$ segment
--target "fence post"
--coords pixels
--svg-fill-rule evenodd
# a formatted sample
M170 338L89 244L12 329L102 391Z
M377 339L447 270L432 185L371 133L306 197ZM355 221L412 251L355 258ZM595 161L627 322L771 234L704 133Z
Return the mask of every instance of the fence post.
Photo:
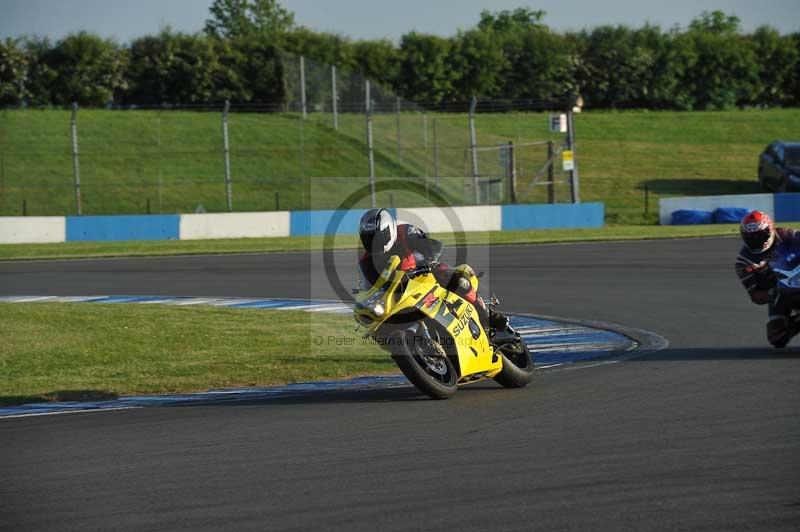
M475 112L477 104L477 99L474 95L470 103L469 120L470 144L471 150L472 172L474 193L474 202L476 205L480 204L479 177L478 166L478 159L477 142L475 126Z
M337 73L336 66L332 64L331 71L332 100L333 124L334 130L338 130L338 105L337 82Z
M575 155L575 142L574 119L574 113L572 105L571 103L567 113L567 126L568 130L567 139L567 148L572 151L573 164L573 168L570 172L570 179L571 199L572 203L580 203L580 189L578 168L577 159Z
M365 80L365 106L367 126L367 135L368 157L370 182L371 200L372 209L376 207L375 186L375 173L374 150L373 140L372 107L370 80Z
M306 93L305 70L305 63L304 56L300 56L299 65L300 63L300 76L301 94L302 116L304 120L307 118L307 106Z
M162 158L161 135L161 111L158 111L157 124L157 155L158 177L158 211L160 215L163 211L163 177Z
M223 111L222 126L224 149L225 191L226 189L226 196L227 208L229 212L233 212L232 195L231 170L230 165L230 146L228 128L228 117L230 106L230 102L226 100Z
M422 114L423 122L423 132L424 144L424 148L427 149L429 145L428 136L428 126L427 113L424 109Z
M512 204L517 204L516 191L517 178L516 163L516 154L513 141L508 141L508 161L507 176L509 179L509 184L510 192L509 197Z
M434 170L435 186L438 190L440 183L440 172L439 151L438 136L437 127L438 119L434 116L432 127L433 125L433 146Z
M396 118L396 139L397 159L399 164L401 157L401 134L400 130L401 126L401 118L400 114L401 108L401 101L399 96L397 96L395 104Z
M73 161L74 190L77 213L78 215L82 215L81 191L80 179L79 156L77 119L78 105L75 101L72 108L71 123L72 157Z
M547 193L548 203L552 204L555 203L554 176L554 148L553 141L548 141L547 146L547 158L549 162L548 169L548 176Z

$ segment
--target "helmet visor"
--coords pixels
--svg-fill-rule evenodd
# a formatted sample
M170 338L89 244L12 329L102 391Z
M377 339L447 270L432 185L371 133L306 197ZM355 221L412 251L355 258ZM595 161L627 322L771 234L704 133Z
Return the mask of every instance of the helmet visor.
M769 228L750 232L743 233L743 239L747 247L754 252L760 252L765 250L769 243L771 234Z

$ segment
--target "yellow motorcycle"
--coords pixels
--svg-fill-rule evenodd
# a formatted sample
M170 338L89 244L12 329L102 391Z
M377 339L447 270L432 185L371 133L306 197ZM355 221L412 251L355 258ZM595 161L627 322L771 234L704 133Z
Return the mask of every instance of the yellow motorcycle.
M508 324L504 330L490 331L491 337L480 323L475 307L457 294L446 289L437 281L429 265L410 271L400 270L400 257L393 256L375 284L367 288L364 281L355 291L354 317L360 326L366 328L364 338L369 338L388 352L406 377L423 393L434 399L444 399L454 395L459 385L492 378L504 387L517 388L526 386L533 378L534 360L519 334ZM457 268L470 282L477 294L479 279L469 266L464 265Z

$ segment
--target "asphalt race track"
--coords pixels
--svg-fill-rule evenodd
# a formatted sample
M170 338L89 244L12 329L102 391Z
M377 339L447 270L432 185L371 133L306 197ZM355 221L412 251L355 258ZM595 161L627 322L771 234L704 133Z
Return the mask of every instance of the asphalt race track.
M491 530L799 530L800 518L800 349L765 348L766 309L752 306L733 273L737 239L700 239L622 243L493 247L470 251L469 261L487 272L487 279L507 310L618 323L655 332L670 340L670 348L625 362L542 373L527 390L507 391L487 383L464 388L450 401L425 400L411 388L327 393L241 404L160 408L0 420L0 530ZM280 254L116 260L0 263L0 295L150 294L273 297L336 297L311 274L319 269L317 254ZM336 254L337 264L352 264L353 252Z

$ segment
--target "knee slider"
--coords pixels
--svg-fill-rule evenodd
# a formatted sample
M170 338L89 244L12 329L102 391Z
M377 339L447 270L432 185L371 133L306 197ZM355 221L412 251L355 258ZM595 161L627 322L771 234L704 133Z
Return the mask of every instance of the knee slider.
M462 294L465 294L471 291L471 285L468 279L462 276L457 279L457 291Z

